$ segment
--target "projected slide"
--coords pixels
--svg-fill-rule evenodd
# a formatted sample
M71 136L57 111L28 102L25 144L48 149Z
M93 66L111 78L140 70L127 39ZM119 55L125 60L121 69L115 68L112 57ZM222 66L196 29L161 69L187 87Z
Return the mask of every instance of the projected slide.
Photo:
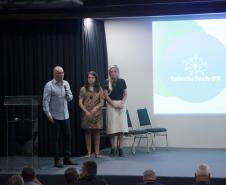
M226 113L226 30L226 19L201 19L199 20L153 21L152 25L153 37L153 70L154 92L154 114L219 114Z

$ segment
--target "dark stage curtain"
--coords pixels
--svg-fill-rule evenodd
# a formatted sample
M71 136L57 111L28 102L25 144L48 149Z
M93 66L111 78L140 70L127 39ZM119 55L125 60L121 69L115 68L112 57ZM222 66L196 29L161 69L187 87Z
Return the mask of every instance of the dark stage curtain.
M100 74L104 73L103 72L103 71L107 72L107 50L106 45L105 30L103 22L98 20L88 19L88 22L86 21L87 19L83 22L83 33L82 31L83 37L82 35L83 43L83 60L84 64L82 68L84 74L88 71L93 70L97 72L99 74L100 82L102 82L103 83L106 78L107 74L105 72L105 76ZM98 64L103 64L101 65Z
M85 153L84 137L80 126L81 112L78 106L78 95L80 87L82 86L89 70L94 70L98 72L101 82L107 77L107 53L104 26L103 22L98 20L93 22L92 29L88 29L83 25L83 20L63 20L17 21L1 21L0 38L1 87L0 93L0 108L1 112L0 123L0 155L4 155L6 148L6 123L5 108L3 105L4 96L11 95L11 96L22 95L38 95L42 96L44 86L46 82L52 79L52 70L54 66L61 65L65 71L65 80L69 81L74 97L73 101L69 105L72 134L72 156L79 156ZM40 105L39 112L39 156L52 156L51 139L51 132L45 116Z

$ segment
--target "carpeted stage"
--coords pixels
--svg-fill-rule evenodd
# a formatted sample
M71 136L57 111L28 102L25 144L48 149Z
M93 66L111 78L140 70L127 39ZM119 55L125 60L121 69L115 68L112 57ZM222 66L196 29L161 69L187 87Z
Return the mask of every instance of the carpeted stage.
M222 185L226 183L226 149L192 149L170 148L167 150L164 148L158 148L148 154L144 148L139 148L135 155L131 154L129 149L126 150L126 155L124 158L116 157L109 157L107 149L102 151L102 158L96 159L93 155L91 158L79 157L73 158L73 161L79 164L76 168L80 170L83 162L87 160L95 160L98 165L98 175L105 179L109 185L134 185L138 182L142 181L142 175L143 171L150 168L155 170L158 176L158 180L165 185L188 185L193 182L194 170L197 163L202 162L209 164L212 174L212 184ZM46 158L41 157L32 159L38 177L43 183L45 185L65 185L63 174L68 165L61 169L53 167L53 162L52 158ZM0 158L0 184L4 185L9 175L14 174L19 174L23 166L27 166L32 164L31 157L10 157L8 161L8 169L6 169L6 158Z

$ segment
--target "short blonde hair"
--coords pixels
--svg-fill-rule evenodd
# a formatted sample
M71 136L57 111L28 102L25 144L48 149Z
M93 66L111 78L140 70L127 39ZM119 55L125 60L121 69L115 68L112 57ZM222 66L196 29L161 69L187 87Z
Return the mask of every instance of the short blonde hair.
M197 176L210 176L210 169L208 165L204 163L199 163L201 164L197 164L195 172L196 177Z

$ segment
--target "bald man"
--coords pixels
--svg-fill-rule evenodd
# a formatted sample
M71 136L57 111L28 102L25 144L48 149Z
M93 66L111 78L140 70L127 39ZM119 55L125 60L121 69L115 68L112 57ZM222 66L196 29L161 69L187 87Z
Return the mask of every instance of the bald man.
M67 81L63 80L64 78L64 71L62 67L60 66L56 66L53 70L53 77L54 77L51 81L47 82L44 89L43 98L43 110L45 113L51 126L52 132L52 141L54 152L54 161L55 167L63 167L63 165L76 165L70 160L71 152L71 133L69 117L68 106L68 102L70 102L73 98L72 92L71 92L69 83ZM64 149L64 157L63 164L61 163L59 152L59 142L60 132L62 132L64 144L63 143Z

